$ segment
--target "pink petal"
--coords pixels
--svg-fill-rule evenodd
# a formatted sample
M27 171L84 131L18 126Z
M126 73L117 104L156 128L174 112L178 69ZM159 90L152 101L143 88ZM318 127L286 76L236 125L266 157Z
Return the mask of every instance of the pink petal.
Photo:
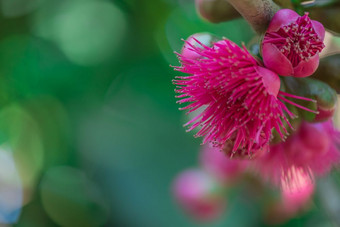
M257 65L256 70L261 76L262 74L262 80L265 87L266 88L268 93L276 97L280 89L280 80L277 74L265 68L258 66Z
M306 61L304 61L302 60L294 69L294 76L297 77L306 77L311 75L315 72L318 67L319 63L319 55L317 54L315 55Z
M291 63L287 58L287 57L280 52L277 48L277 47L270 43L264 43L262 49L262 53L264 64L265 66L280 75L285 76L289 76L293 75L294 72L293 67Z
M291 22L295 22L299 16L295 11L288 9L281 9L274 15L269 26L267 30L267 32L273 32L277 31L280 27L290 24Z
M325 29L323 25L319 22L314 20L311 20L311 22L315 31L323 42L325 35Z

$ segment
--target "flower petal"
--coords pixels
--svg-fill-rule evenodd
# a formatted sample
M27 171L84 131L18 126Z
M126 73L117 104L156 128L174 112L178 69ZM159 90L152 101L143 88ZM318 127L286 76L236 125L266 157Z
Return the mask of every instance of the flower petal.
M282 26L290 24L292 22L296 21L296 20L299 16L295 11L288 9L281 9L274 15L269 26L267 30L267 32L274 32L276 31Z
M318 67L319 63L319 55L314 55L314 56L309 59L310 60L305 61L301 61L294 69L294 76L297 77L306 77L311 75L315 72Z
M287 57L280 52L277 48L277 47L270 43L264 43L262 49L262 54L264 63L266 67L272 70L278 74L284 76L289 76L293 75L294 72L293 67L291 63L287 58Z
M325 29L323 25L319 22L314 20L311 20L311 22L315 31L323 42L324 39L325 37Z

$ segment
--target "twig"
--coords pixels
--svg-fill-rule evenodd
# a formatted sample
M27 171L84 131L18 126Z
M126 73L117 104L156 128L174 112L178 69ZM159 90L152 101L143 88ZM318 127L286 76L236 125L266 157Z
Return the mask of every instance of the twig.
M280 8L279 6L275 4L272 0L228 0L229 3L234 6L234 7L250 24L257 33L261 34L266 31L267 28L271 20L274 15Z

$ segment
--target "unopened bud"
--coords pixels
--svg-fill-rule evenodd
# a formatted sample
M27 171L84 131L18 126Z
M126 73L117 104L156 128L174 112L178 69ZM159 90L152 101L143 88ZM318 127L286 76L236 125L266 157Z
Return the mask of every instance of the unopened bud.
M316 103L301 101L299 104L307 108L316 110L320 113L316 114L305 111L300 111L300 115L303 119L307 121L314 122L325 121L332 117L335 111L337 100L337 95L335 91L327 84L321 81L315 79L307 78L293 79L295 78L285 79L286 84L289 89L296 92L296 94L305 97L310 98L316 100Z
M225 21L232 20L232 19L240 17L240 14L229 4L227 0L196 0L196 7L200 15L204 18L210 22L215 23L223 22Z

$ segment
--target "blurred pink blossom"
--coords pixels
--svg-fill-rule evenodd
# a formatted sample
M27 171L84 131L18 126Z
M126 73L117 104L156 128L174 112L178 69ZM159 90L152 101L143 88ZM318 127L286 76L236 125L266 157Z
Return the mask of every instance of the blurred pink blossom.
M261 176L268 179L277 184L279 184L284 174L290 171L291 168L297 168L307 172L311 172L312 174L321 175L328 172L334 166L338 165L340 158L340 133L333 125L332 119L328 121L319 123L311 123L303 122L297 132L291 136L287 141L271 146L270 151L256 160L254 163L255 168L259 170Z
M283 172L280 180L281 186L281 199L272 201L266 208L265 215L265 220L268 224L275 225L281 224L293 217L299 212L307 208L311 201L315 186L313 174L310 171L293 166L284 172Z
M284 211L293 215L306 205L311 198L314 191L314 178L312 173L307 169L299 168L292 166L291 168L285 171L281 178L282 202L282 206Z
M177 176L173 184L173 193L176 200L186 212L190 215L195 219L201 221L211 221L217 218L223 214L226 207L226 203L222 189L218 182L213 179L210 175L203 171L199 169L188 169Z
M202 167L210 173L220 181L224 183L229 183L235 181L246 169L249 161L236 159L231 159L227 156L222 151L211 146L207 144L202 147L200 155L200 160Z

